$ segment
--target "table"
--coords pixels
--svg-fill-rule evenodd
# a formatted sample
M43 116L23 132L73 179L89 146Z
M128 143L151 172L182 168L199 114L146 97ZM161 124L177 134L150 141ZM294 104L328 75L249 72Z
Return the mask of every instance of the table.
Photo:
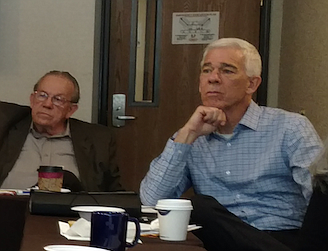
M28 213L25 223L24 234L20 251L44 251L43 247L49 245L79 245L88 246L90 242L82 241L76 241L68 240L59 234L59 230L58 221L77 220L71 217L44 216L40 215L32 215ZM195 236L191 233L188 233L187 241L177 242L173 242L163 241L158 238L144 237L140 237L144 244L139 244L132 248L131 251L170 251L202 251L206 250L202 246L202 242Z

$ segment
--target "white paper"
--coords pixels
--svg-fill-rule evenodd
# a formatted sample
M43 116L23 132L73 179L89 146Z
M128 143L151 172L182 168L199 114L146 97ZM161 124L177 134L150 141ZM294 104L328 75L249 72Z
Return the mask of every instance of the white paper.
M90 241L91 223L83 218L79 218L70 228L69 223L60 221L58 222L60 231L60 234L69 240ZM140 223L141 236L152 235L159 235L159 226L158 219L154 219L150 224ZM135 224L131 222L128 222L128 227L127 232L126 241L130 243L134 240L135 228ZM188 225L188 231L195 230L201 228L201 226L193 225ZM143 243L140 239L137 243Z
M91 222L90 224L90 222L82 218L78 219L70 228L69 223L60 221L57 223L59 224L60 234L69 240L90 241ZM128 222L128 226L126 240L127 242L132 243L134 239L135 229L135 224L131 222ZM150 228L147 226L143 226L140 224L141 229L144 228L148 230ZM142 243L140 239L137 243Z

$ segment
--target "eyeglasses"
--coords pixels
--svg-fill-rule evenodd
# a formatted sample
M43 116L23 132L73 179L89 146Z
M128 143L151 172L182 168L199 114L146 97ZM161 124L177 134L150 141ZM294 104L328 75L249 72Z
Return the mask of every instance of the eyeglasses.
M35 91L34 94L37 100L43 102L47 100L50 97L53 104L54 105L63 107L67 101L68 102L73 103L72 101L68 100L64 97L59 95L50 96L50 95L43 91Z

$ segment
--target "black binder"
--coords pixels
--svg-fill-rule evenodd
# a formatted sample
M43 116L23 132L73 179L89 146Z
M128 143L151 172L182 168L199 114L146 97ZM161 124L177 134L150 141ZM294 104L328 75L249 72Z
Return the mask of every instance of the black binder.
M37 190L31 190L29 205L30 211L31 214L44 215L64 216L71 217L78 217L78 213L71 210L71 207L76 206L84 206L88 205L99 206L110 206L124 208L129 215L133 217L140 218L141 214L141 204L140 199L138 194L134 192L128 192L124 191L116 192L89 192L67 193L52 192Z

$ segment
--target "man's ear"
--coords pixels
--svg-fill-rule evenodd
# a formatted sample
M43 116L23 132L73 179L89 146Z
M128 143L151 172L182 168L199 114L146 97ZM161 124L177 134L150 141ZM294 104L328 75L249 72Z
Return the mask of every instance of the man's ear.
M73 115L76 111L78 109L78 105L76 103L72 103L70 106L70 110L69 111L66 115L66 117L67 119Z
M258 88L260 85L262 80L260 76L252 76L254 77L249 77L249 85L247 89L247 93L250 94L251 94L255 93Z
M30 96L30 107L32 107L34 102L34 94L33 92Z

